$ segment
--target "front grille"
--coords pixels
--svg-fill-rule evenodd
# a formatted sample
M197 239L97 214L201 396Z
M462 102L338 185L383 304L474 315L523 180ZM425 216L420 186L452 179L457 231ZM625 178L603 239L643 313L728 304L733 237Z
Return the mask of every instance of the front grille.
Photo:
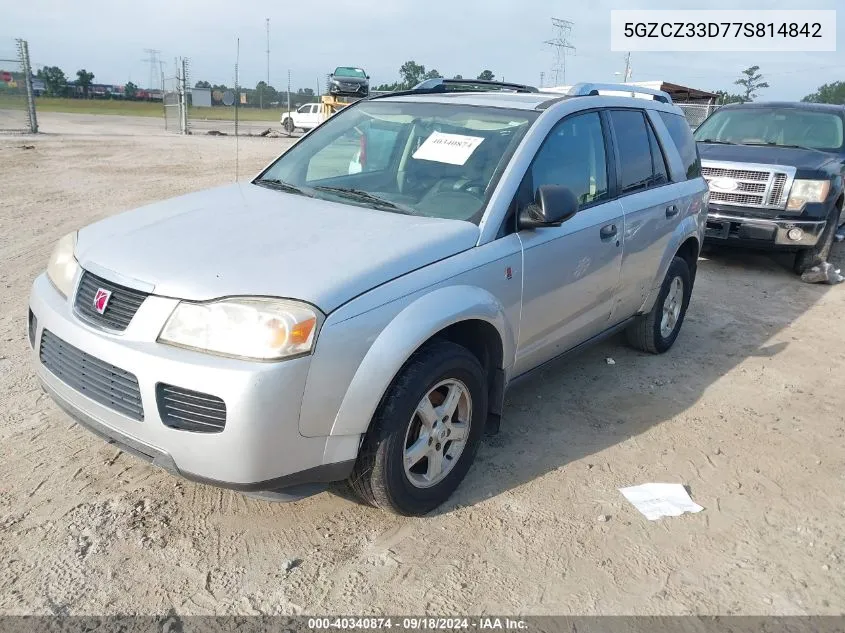
M45 329L42 333L40 349L40 360L46 368L68 386L99 403L130 418L140 421L144 418L139 386L136 377L132 374L92 356L72 346Z
M780 173L776 173L775 177L769 197L769 205L774 206L780 206L786 202L782 200L787 179L786 174Z
M87 271L83 271L75 299L74 308L78 316L91 323L119 332L124 331L140 306L149 294L110 282ZM98 313L94 306L94 298L99 288L112 292L103 314Z
M167 427L182 430L205 433L217 433L223 431L226 421L226 406L223 400L215 396L186 389L162 383L156 385L156 394L159 414L162 421Z
M746 205L751 206L759 204L760 196L749 195L745 194L730 193L711 191L711 202Z
M28 335L30 346L34 348L35 341L37 329L37 319L31 309L29 309L28 316Z
M756 171L732 169L702 166L702 174L705 178L724 177L740 180L745 180L767 182L769 177L769 173L765 171Z
M748 168L743 168L734 163L711 163L702 165L702 173L709 185L711 195L710 202L732 205L738 205L763 209L784 209L786 204L786 194L794 176L794 168L786 167L749 164ZM720 187L719 179L731 181Z

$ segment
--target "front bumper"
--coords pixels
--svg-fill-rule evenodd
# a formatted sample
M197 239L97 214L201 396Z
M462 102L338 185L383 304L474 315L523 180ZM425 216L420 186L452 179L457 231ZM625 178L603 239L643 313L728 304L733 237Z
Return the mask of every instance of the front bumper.
M826 223L824 220L772 219L745 216L723 211L710 210L707 217L704 240L716 243L776 249L785 248L807 248L816 245L824 229ZM792 239L788 235L792 229L800 229L800 239Z
M46 392L72 417L86 427L133 454L187 478L249 493L278 493L281 489L296 497L318 490L311 485L343 479L351 470L359 438L343 436L305 438L298 431L299 412L311 357L296 358L282 362L256 362L214 356L154 342L177 300L149 295L122 334L110 334L77 319L70 300L62 296L43 274L34 283L29 304L36 323L32 337L35 371ZM66 343L102 361L136 375L143 408L143 420L132 419L92 399L62 381L40 361L40 343L45 329ZM222 432L202 433L166 427L158 413L156 384L165 383L222 398L226 406L226 422Z

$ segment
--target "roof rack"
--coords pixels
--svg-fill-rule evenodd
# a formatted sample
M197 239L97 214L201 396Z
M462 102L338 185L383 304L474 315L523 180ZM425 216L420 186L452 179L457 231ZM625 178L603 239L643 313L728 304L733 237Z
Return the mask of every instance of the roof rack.
M539 92L536 87L520 84L506 82L482 80L473 80L434 78L423 81L409 90L390 92L370 97L370 100L398 96L444 93L449 92L484 92L495 91L529 93Z
M599 83L580 83L571 87L567 94L570 96L594 96L599 95L601 91L623 92L630 93L632 97L638 94L651 96L657 101L668 104L672 104L672 97L666 92L649 88L627 84Z

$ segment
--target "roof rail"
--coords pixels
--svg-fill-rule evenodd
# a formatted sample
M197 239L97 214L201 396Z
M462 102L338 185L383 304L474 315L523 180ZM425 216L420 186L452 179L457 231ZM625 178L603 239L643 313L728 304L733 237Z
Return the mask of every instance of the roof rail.
M656 100L668 104L672 104L672 98L667 92L629 84L597 83L580 83L571 87L567 94L570 96L592 96L599 95L601 91L625 92L630 93L632 97L637 94L652 96Z
M509 91L525 93L539 92L536 87L521 84L489 80L484 80L432 78L424 81L416 85L411 91L416 92L432 93L453 92L497 91Z

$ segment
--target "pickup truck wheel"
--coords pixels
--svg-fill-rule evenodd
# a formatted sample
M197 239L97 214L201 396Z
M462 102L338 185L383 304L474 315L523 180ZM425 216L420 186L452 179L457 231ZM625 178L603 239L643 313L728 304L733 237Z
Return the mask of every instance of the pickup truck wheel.
M673 345L682 325L692 292L692 282L688 264L683 258L676 256L671 263L651 312L638 318L627 330L627 337L630 344L637 349L651 353L664 353Z
M292 119L290 118L286 118L283 122L283 127L288 134L292 134L295 130L295 127Z
M388 389L361 447L357 461L348 481L349 488L365 503L404 515L415 516L426 514L448 499L465 476L477 452L487 415L487 392L484 372L477 358L464 347L448 341L438 341L424 347L413 356Z
M824 229L815 246L798 251L795 256L794 265L794 272L800 275L811 268L824 262L828 259L835 235L840 219L841 210L836 208L831 212Z

